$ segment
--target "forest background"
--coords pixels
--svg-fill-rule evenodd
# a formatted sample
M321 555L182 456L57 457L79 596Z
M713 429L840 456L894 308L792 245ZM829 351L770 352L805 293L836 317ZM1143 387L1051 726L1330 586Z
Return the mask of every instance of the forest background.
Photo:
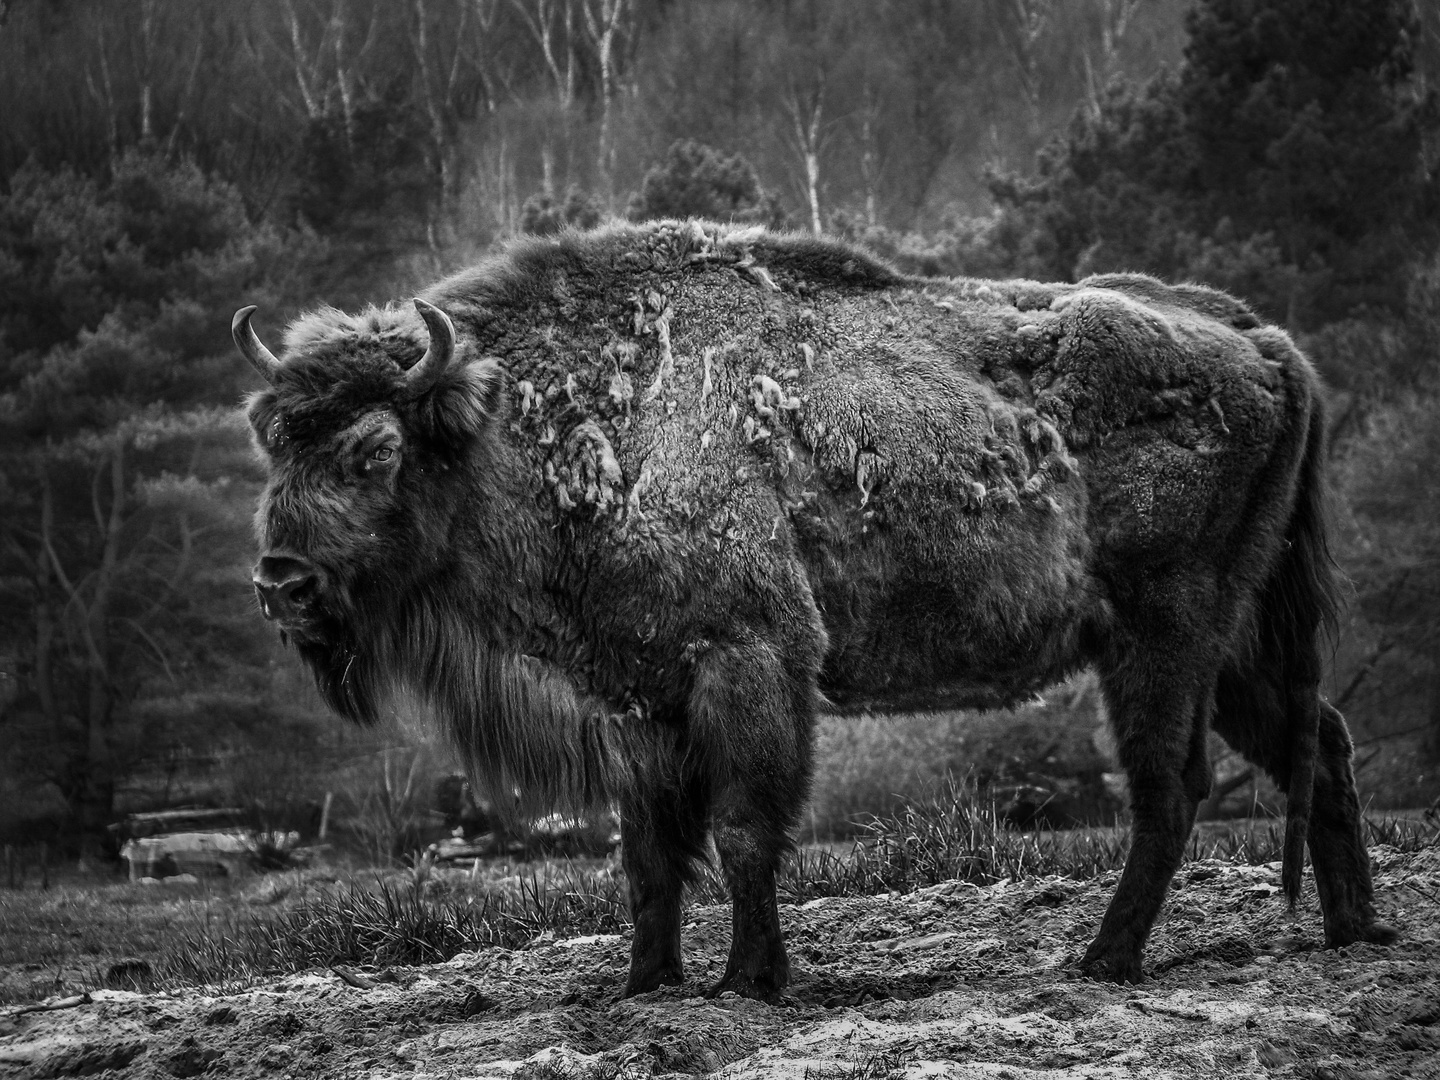
M402 298L516 236L623 217L702 215L848 237L915 272L1070 279L1121 268L1232 289L1297 336L1331 384L1339 557L1351 594L1328 685L1361 743L1361 785L1379 806L1421 805L1440 792L1440 154L1440 5L1433 0L401 0L264 0L228 5L158 0L14 0L0 4L0 794L0 841L90 849L119 812L197 800L244 806L272 826L311 817L327 789L361 801L410 798L420 758L392 733L357 733L326 715L297 665L253 611L249 520L260 478L235 407L257 378L233 353L227 326L235 307L256 302L269 336L302 308ZM887 739L889 760L964 767L965 717L949 717L923 747L877 725L851 727L841 740Z

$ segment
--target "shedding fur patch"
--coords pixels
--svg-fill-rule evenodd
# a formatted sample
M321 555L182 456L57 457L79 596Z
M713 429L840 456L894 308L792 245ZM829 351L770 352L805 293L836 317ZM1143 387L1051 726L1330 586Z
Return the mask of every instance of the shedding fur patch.
M545 481L554 493L558 508L567 513L582 508L601 518L624 504L624 477L610 441L600 427L593 420L586 420L573 429L563 445L545 464Z

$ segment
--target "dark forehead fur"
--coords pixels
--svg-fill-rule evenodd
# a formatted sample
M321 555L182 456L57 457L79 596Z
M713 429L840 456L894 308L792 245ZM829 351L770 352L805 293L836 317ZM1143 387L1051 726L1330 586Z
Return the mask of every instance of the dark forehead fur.
M429 339L426 327L411 305L392 304L381 307L371 306L353 315L328 307L300 316L285 330L281 372L273 391L273 403L285 416L289 426L346 423L365 410L395 402L404 372L422 357Z

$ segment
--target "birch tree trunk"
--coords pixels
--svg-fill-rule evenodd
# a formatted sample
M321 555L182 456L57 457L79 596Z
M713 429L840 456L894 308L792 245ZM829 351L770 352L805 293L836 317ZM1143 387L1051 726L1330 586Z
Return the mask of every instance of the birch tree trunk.
M817 71L814 86L802 92L792 85L785 104L792 120L792 135L803 169L803 185L812 232L818 236L823 232L819 192L821 164L820 159L823 128L822 124L826 79L825 71Z
M294 0L285 0L293 72L307 118L313 121L322 118L324 111L317 86L319 79L319 48L314 58L308 56Z
M91 94L105 109L108 148L111 161L119 157L119 135L118 114L108 55L104 23L102 19L97 22L96 41L103 94L96 89L87 69L87 84Z
M141 145L150 146L154 140L153 97L153 68L155 24L155 0L142 0L141 4L139 69L141 126L140 137Z
M568 146L570 116L575 96L576 61L573 38L573 0L511 0L512 4L539 47L554 87L564 141ZM544 194L553 197L555 190L555 152L551 136L547 133L541 147ZM562 68L558 55L559 47L555 23L558 14L565 61Z
M197 39L193 59L177 109L176 115L166 142L166 159L173 159L180 132L186 120L193 95L196 81L203 57L205 40L202 36Z
M608 207L613 208L614 197L613 174L613 149L611 142L614 76L614 45L620 21L625 5L625 0L598 0L599 18L586 0L584 11L587 28L595 47L601 85L601 111L597 158L597 174L600 190Z
M453 111L464 52L461 44L467 28L469 6L460 6L458 23L453 29L453 47L448 63L442 58L443 44L431 42L426 0L413 0L415 18L412 44L422 91L421 95L428 122L430 138L443 198L450 191L451 179L447 149L446 124Z
M1082 59L1086 76L1087 105L1092 115L1098 117L1101 107L1101 96L1118 69L1118 51L1127 31L1130 20L1139 4L1139 0L1102 0L1100 14L1101 18L1100 53L1098 65L1092 61L1089 46L1082 43Z
M880 164L875 132L880 116L880 103L866 67L861 116L861 173L865 196L865 216L867 225L873 227L878 224L878 190L880 174Z
M346 59L345 50L348 22L346 7L342 0L337 0L332 16L333 50L336 73L336 85L340 99L347 154L353 158L355 134L355 111L352 73Z

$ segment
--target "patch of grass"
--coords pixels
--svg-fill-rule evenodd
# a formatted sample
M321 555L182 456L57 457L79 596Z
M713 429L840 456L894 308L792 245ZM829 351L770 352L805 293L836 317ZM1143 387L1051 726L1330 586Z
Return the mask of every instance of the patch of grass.
M873 1051L865 1054L852 1063L818 1067L806 1067L802 1080L892 1080L904 1075L911 1056L899 1051Z
M353 883L346 889L309 898L274 919L256 922L247 945L270 958L270 966L288 971L348 962L380 966L442 962L464 951L494 946L509 948L521 947L547 932L557 935L615 932L629 925L622 883L610 871L561 863L514 879L514 883L498 889L471 890L437 881L438 889L381 877L371 889Z
M821 716L816 733L815 774L808 817L801 830L813 842L829 837L864 836L866 821L900 812L906 804L924 801L951 774L974 775L983 787L1001 788L1039 780L1058 795L1061 787L1074 788L1067 800L1083 820L1113 820L1114 805L1104 797L1100 774L1114 767L1095 744L1093 735L1103 722L1098 681L1087 672L1047 692L1046 699L1011 709L852 717Z
M187 985L237 985L280 974L339 964L383 966L439 962L464 951L491 946L520 947L548 931L556 935L617 931L628 926L623 879L614 860L489 865L480 873L415 871L360 874L341 881L322 871L296 871L235 882L217 879L191 885L69 884L50 890L0 890L0 1005L103 987L146 990Z
M22 1001L106 986L129 989L147 989L163 978L168 945L185 936L199 936L218 924L228 924L245 902L238 889L228 882L156 887L120 882L100 884L82 880L65 880L48 889L0 890L0 1002Z
M1018 831L1006 825L973 780L951 776L928 798L905 803L897 811L870 820L851 853L839 855L824 849L803 850L781 882L782 894L797 903L817 897L905 892L956 879L979 885L1050 875L1086 880L1123 869L1128 849L1128 829L1117 826L1043 832ZM1216 859L1243 865L1261 865L1281 860L1285 825L1282 819L1253 818L1203 824L1193 832L1186 848L1185 862ZM1406 853L1420 850L1440 842L1440 821L1386 815L1366 819L1367 843L1389 845Z
M1440 843L1440 816L1431 811L1419 818L1388 814L1365 818L1367 845L1387 845L1403 853L1412 853L1427 849Z
M149 970L119 970L134 988L237 983L336 964L382 967L443 961L461 952L493 946L518 948L543 936L622 932L630 926L618 858L489 864L470 872L438 870L421 861L408 872L372 873L337 882L311 870L270 876L241 885L148 887L125 884L0 893L0 970L36 967L23 978L0 982L0 1002L102 987L119 958L144 957ZM805 847L788 863L778 884L782 899L796 904L820 897L906 892L956 878L978 885L1050 874L1086 880L1122 869L1129 839L1123 827L1023 833L1003 824L972 782L951 779L928 798L906 803L894 812L872 820L851 847ZM1256 819L1203 824L1187 845L1186 861L1216 858L1246 865L1280 860L1284 821ZM1440 822L1391 815L1368 820L1369 841L1411 853L1440 842ZM707 867L691 891L693 901L720 903L728 899L718 868Z

